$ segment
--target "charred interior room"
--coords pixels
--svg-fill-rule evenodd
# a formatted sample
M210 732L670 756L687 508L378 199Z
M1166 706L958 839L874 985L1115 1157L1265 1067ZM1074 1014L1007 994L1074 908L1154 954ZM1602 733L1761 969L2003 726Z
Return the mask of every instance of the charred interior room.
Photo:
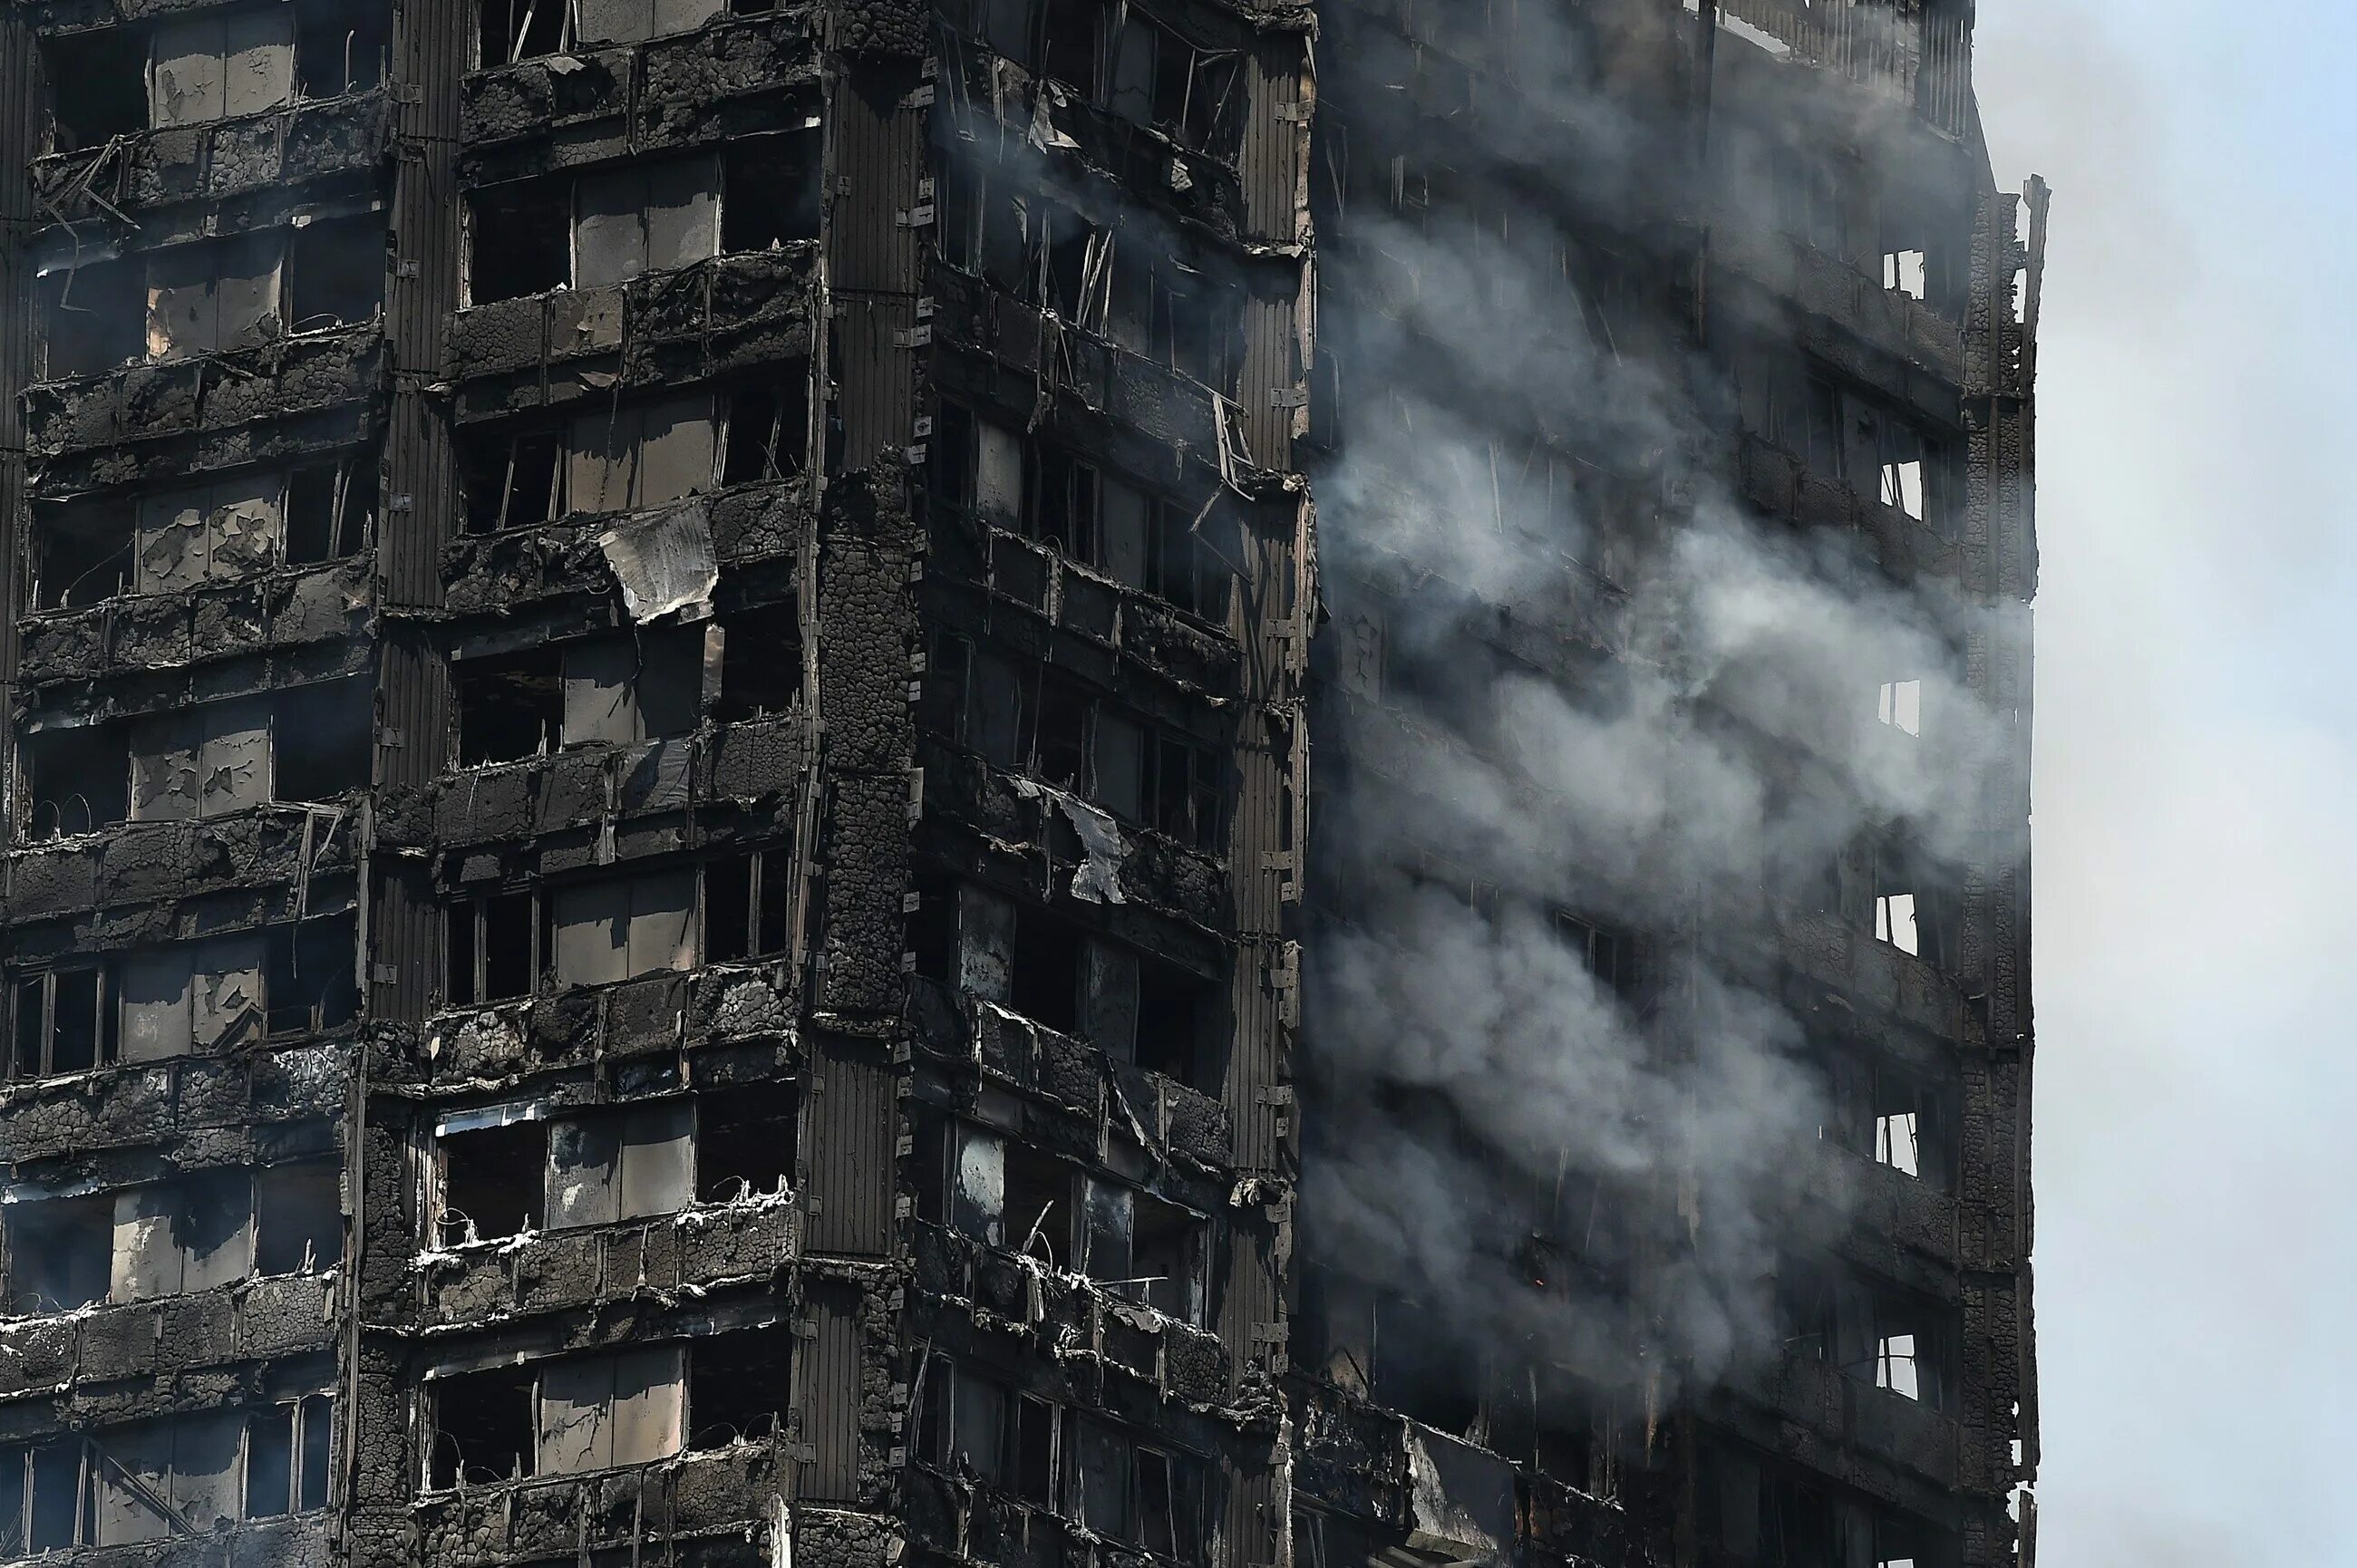
M1434 1567L2024 1568L2035 1559L2038 1402L2030 1291L2029 818L2032 408L2048 191L1996 180L1973 89L1970 0L0 0L0 1559L418 1568Z

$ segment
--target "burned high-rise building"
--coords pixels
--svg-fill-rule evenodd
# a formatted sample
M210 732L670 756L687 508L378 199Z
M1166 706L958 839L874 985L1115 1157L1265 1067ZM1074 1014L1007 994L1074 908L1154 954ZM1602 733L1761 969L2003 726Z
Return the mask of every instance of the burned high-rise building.
M2029 856L2031 390L2046 199L1995 184L1971 90L1972 0L0 0L0 928L1 1559L372 1568L1134 1568L1529 1563L1610 1568L2012 1568L2033 1557L2037 1415L2030 1305Z

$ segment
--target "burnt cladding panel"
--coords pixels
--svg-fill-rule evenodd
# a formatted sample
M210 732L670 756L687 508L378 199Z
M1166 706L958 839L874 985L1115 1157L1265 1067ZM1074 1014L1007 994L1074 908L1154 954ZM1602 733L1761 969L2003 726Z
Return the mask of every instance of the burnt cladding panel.
M834 81L828 119L830 195L827 243L832 287L838 292L912 293L918 275L918 231L913 222L925 168L926 111L909 102L920 82L914 66L897 64L849 73Z
M863 1341L862 1320L863 1298L855 1287L832 1282L812 1286L809 1331L802 1342L807 1375L799 1377L797 1403L802 1414L802 1440L813 1455L802 1473L800 1499L808 1502L855 1502L858 1497Z
M447 317L458 306L463 231L455 179L458 94L474 15L457 0L408 0L395 9L394 65L402 89L386 312L395 380L385 451L387 504L380 526L380 580L387 604L431 607L440 603L439 551L453 532L457 485L446 404L425 391L442 375Z
M906 298L864 295L838 299L834 359L844 438L843 463L851 471L865 468L912 440L916 387L916 353L911 335L917 320L912 302Z
M818 1253L872 1257L883 1255L890 1244L896 1153L899 1125L893 1075L877 1058L880 1047L839 1038L821 1043L809 1111L812 1152L811 1189L818 1200L818 1211L810 1220L809 1247Z

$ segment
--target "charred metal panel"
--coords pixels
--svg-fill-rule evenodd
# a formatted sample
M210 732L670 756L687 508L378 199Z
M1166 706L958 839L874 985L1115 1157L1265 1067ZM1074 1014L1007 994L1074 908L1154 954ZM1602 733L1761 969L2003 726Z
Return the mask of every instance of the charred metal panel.
M862 1292L848 1283L830 1281L813 1283L808 1304L808 1336L798 1341L804 1359L796 1378L807 1457L802 1463L795 1494L800 1500L820 1504L862 1502L860 1432L867 1347L865 1326L866 1303Z

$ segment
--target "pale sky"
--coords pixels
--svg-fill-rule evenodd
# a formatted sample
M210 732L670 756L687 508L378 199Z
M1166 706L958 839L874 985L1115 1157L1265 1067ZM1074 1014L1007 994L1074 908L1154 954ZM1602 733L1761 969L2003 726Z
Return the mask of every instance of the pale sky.
M2352 291L2342 264L2357 237L2347 63L2357 12L2315 0L2257 8L2203 0L1979 0L1978 87L2001 184L2041 172L2057 188L2042 338L2039 491L2043 563L2036 747L2037 1279L2043 1397L2041 1568L2284 1568L2356 1563L2357 1338L2350 1330L2357 1219L2343 1211L2357 1155L2357 1047L2347 1033L2357 982L2357 703L2341 643L2357 605L2357 532L2350 530Z

